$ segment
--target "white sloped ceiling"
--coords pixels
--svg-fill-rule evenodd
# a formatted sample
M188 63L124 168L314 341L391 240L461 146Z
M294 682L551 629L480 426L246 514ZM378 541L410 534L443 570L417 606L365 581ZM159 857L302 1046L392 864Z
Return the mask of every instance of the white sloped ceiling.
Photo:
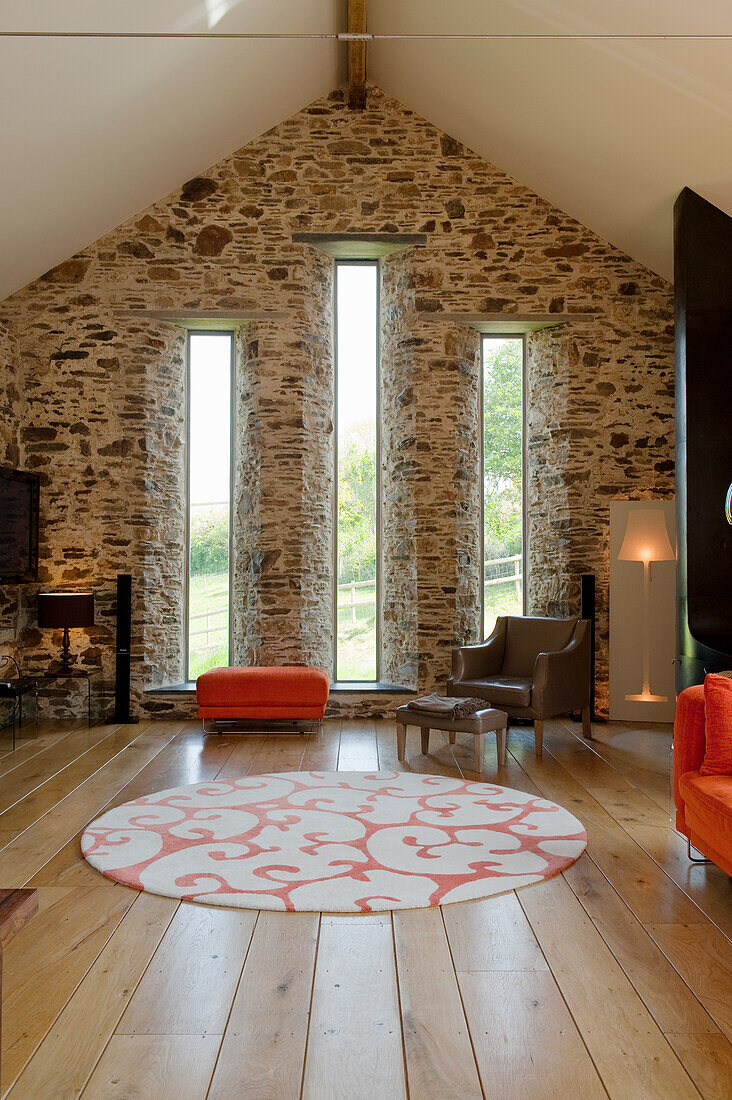
M687 185L732 214L732 41L542 41L379 41L370 47L369 79L634 257L669 279L672 275L672 208L677 193ZM706 35L732 33L732 7L727 0L641 0L464 0L370 0L370 29L374 32L407 33L418 28L423 33Z
M668 278L672 273L671 211L676 194L687 184L732 214L732 41L393 41L375 40L368 47L368 78L633 256ZM338 84L344 76L345 46L327 40L229 41L0 38L0 299ZM466 0L369 0L369 29L374 33L645 34L732 34L732 7L727 0L642 0ZM33 0L0 0L0 30L129 31L334 32L345 27L345 0L124 0Z
M0 38L0 300L193 176L335 87L339 81L339 47L332 41L236 41L73 39L16 39ZM336 31L340 5L334 0L95 0L35 0L31 3L0 0L0 30L227 31Z

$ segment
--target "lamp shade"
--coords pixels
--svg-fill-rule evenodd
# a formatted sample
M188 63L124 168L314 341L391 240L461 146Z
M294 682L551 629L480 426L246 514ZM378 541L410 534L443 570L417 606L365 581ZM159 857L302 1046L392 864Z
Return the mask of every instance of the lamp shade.
M94 625L94 592L86 592L60 593L39 593L37 597L38 615L38 626L42 628L64 628L89 627Z
M640 561L644 562L674 560L676 556L670 541L663 511L659 509L644 509L638 508L630 511L623 541L618 557L619 560Z

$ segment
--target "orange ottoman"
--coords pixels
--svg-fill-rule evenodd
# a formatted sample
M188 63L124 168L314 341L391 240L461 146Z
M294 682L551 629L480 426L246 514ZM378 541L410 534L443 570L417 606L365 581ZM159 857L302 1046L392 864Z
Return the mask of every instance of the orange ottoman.
M196 684L197 692L198 716L204 720L223 721L261 720L300 720L319 721L324 717L329 691L329 675L323 668L296 666L272 666L268 667L226 667L209 670L198 677Z

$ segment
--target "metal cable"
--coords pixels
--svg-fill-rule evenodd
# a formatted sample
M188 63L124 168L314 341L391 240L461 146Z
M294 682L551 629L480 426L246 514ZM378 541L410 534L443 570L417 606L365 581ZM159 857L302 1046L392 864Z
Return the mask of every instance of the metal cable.
M721 42L732 41L732 34L665 34L601 33L571 34L549 33L445 33L405 34L327 32L317 33L295 32L288 33L244 32L187 32L61 31L0 31L0 38L26 38L131 39L253 40L332 40L345 42L370 41L559 41L700 41Z

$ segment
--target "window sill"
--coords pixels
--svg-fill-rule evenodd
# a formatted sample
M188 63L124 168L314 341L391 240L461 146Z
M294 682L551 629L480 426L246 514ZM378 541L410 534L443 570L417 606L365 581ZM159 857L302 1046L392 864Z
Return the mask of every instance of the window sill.
M405 686L386 682L380 682L366 681L362 682L354 681L335 681L330 684L330 694L408 694L417 695L416 690Z
M416 690L405 686L382 682L371 682L335 681L330 683L330 695L353 694L382 694L399 695L403 694L416 695ZM144 695L159 695L196 696L196 684L194 680L180 683L151 688L146 688Z

